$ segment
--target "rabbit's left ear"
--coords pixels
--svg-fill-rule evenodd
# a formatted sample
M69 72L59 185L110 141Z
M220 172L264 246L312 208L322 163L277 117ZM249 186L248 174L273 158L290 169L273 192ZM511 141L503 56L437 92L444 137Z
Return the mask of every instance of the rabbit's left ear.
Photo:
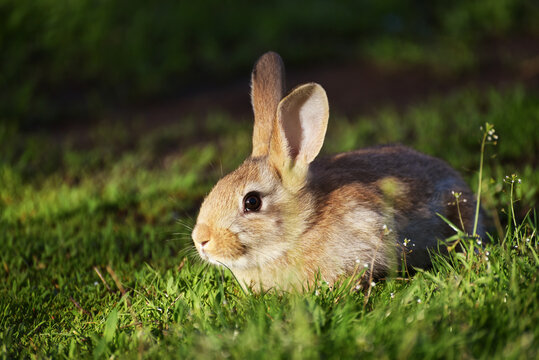
M274 52L268 52L260 57L254 67L251 78L251 98L254 114L253 147L251 157L264 156L268 154L269 144L275 115L277 107L284 95L285 84L284 69L284 65L279 55Z
M319 153L323 143L327 127L329 112L328 100L324 89L316 83L310 83L299 86L295 89L279 103L270 143L270 161L283 176L291 169L297 175L306 176L309 165Z

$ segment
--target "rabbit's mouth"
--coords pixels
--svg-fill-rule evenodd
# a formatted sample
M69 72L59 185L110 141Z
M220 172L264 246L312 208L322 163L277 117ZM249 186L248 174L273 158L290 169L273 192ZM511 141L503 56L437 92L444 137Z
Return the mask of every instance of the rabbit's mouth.
M202 248L198 251L202 259L214 265L221 266L231 269L243 269L248 268L250 263L247 256L241 256L234 258L227 258L225 259L210 255L206 250Z
M199 253L200 257L204 260L214 265L220 266L224 264L223 263L217 260L215 260L207 254L203 248L199 251Z
M202 223L197 225L194 230L192 236L196 247L202 259L216 265L222 265L230 267L243 266L246 261L244 258L247 252L246 246L241 243L236 234L228 229L211 226Z
M208 242L205 242L201 244L195 242L195 246L197 250L199 255L203 260L208 262L214 265L222 265L222 262L219 261L213 258L208 252L206 247L207 243Z

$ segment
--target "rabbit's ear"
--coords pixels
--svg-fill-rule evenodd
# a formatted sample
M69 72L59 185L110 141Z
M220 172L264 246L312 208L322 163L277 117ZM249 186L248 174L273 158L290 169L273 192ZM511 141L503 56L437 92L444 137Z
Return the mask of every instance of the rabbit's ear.
M251 83L251 98L254 114L253 147L251 156L255 157L268 155L269 145L274 119L278 104L284 95L285 84L284 73L284 65L280 56L274 52L267 52L259 58L252 72Z
M276 168L282 172L288 169L298 169L295 173L305 175L309 165L318 154L323 144L328 122L329 112L328 100L324 89L316 83L310 83L299 86L295 89L279 103L277 113L270 143L270 160Z

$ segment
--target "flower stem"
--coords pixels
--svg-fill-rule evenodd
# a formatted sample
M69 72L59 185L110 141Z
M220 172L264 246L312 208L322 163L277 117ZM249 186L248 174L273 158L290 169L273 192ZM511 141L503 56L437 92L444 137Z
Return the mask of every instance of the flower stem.
M477 194L476 205L476 209L475 213L473 231L472 235L475 237L477 234L477 228L479 216L480 204L482 184L482 175L484 155L485 145L486 139L489 129L489 125L487 122L486 127L481 144L480 161L479 174Z

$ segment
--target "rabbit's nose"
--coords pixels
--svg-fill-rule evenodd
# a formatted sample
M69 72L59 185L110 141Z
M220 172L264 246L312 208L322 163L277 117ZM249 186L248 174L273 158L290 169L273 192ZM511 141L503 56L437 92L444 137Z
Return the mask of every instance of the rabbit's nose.
M192 235L193 240L198 243L202 246L204 246L210 241L211 233L210 227L205 224L197 224L194 229Z

